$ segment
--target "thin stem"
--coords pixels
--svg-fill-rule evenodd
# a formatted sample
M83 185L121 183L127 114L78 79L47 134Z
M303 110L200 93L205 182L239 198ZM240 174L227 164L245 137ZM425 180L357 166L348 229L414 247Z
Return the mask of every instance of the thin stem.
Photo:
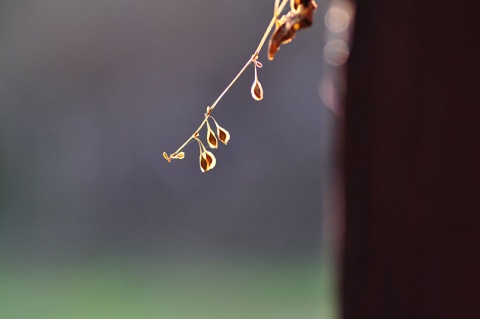
M254 54L254 56L258 56L258 54L263 46L271 30L276 22L278 17L282 11L289 0L283 0L279 7L278 8L275 12L266 31L263 36Z
M195 132L173 153L169 156L171 157L177 154L193 139L197 139L199 133L206 123L211 113L216 106L223 97L238 79L244 72L251 63L257 60L259 53L264 45L267 38L276 22L278 17L286 5L289 0L282 0L281 4L277 8L261 40L254 53L251 57L242 68L231 82L217 98L207 111L204 119L199 126Z
M194 139L198 142L200 149L200 153L204 153L206 151L205 147L201 141L200 139L195 137Z

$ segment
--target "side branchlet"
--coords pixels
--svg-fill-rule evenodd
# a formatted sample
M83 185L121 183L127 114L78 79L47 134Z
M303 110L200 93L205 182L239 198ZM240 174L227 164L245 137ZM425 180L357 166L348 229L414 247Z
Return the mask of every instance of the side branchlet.
M250 58L235 77L226 88L218 97L211 106L207 106L203 121L194 133L174 152L170 154L163 152L164 158L169 162L175 159L181 159L185 158L185 154L183 150L192 140L196 140L200 149L199 163L201 171L205 172L214 168L216 164L216 159L212 152L208 151L200 138L200 133L206 125L206 139L208 147L212 149L217 149L219 145L218 140L226 145L230 139L230 133L218 124L211 114L219 102L238 79L244 72L251 63L254 67L254 81L251 88L251 95L257 101L262 101L264 92L258 77L257 69L263 68L262 62L258 61L259 53L272 29L275 28L269 42L268 55L268 60L273 60L274 56L279 49L280 45L291 42L295 36L297 31L310 26L313 21L313 14L316 10L317 6L314 0L275 0L273 16L258 46ZM279 18L288 2L290 2L290 11ZM215 125L216 131L211 128L210 119Z

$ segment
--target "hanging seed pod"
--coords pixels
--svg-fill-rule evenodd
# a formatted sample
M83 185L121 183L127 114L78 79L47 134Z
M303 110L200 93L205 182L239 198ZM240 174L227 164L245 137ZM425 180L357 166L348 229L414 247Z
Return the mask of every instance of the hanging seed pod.
M208 164L207 170L206 171L213 169L216 165L216 159L214 155L210 152L206 150L205 151L205 158Z
M252 96L255 100L260 101L263 99L263 89L260 82L257 80L256 79L252 86L251 91Z
M212 117L213 121L214 120L217 130L217 135L219 140L226 145L230 139L230 134L227 130L220 126L216 120Z
M214 155L210 152L206 150L200 154L199 161L200 166L202 173L203 173L210 170L214 168L216 164L216 159Z
M263 89L261 84L258 80L257 71L257 67L255 64L255 74L254 83L252 84L251 91L252 96L255 100L259 101L263 99Z
M197 141L199 145L200 151L199 162L200 168L202 172L203 173L214 168L216 164L216 159L214 155L211 152L207 151L205 147L201 141L197 138L195 138Z
M209 123L207 119L207 141L210 148L214 149L218 148L218 142L216 137L215 134L211 128Z

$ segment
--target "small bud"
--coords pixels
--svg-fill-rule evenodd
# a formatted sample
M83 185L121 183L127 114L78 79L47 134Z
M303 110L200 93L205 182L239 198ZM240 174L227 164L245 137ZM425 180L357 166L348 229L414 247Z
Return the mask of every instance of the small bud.
M214 168L216 164L216 159L214 155L210 152L206 150L200 154L199 161L200 166L202 173L203 173L210 170Z
M184 152L180 152L172 156L172 159L183 159L185 158L185 154Z
M205 152L205 156L208 164L208 169L206 170L210 170L213 169L216 165L216 159L214 155L210 152L206 150Z
M205 157L203 151L200 155L199 160L200 167L202 172L203 173L208 170L208 163Z
M171 161L171 157L166 154L168 153L164 152L163 151L163 157L170 163Z

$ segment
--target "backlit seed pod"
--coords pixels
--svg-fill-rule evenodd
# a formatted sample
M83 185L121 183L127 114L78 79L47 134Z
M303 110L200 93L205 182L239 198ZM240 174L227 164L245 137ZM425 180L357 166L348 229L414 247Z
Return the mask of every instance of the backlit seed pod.
M214 118L214 120L217 130L217 135L219 140L226 145L230 139L230 133L225 129L218 124Z
M180 152L172 156L172 159L183 159L185 158L185 154L184 152Z
M199 161L201 170L202 172L203 173L210 170L214 168L216 164L216 159L212 152L205 150L200 155Z
M202 173L203 173L208 170L208 163L206 159L204 151L200 153L199 162L200 166Z
M263 89L260 82L257 80L256 79L252 86L251 91L252 96L255 100L260 101L263 99Z
M207 119L207 141L210 148L214 149L218 148L218 142L216 137L215 134L211 128L209 123Z
M202 173L203 173L214 168L216 164L216 159L214 155L211 152L207 151L200 139L196 138L195 138L199 145L200 151L199 162Z
M207 171L213 169L216 165L216 159L214 155L210 152L206 150L205 151L205 157L208 164L208 166Z
M255 100L259 101L263 99L263 89L261 84L258 80L257 72L257 68L255 65L255 77L253 85L252 83L251 92L252 96Z

